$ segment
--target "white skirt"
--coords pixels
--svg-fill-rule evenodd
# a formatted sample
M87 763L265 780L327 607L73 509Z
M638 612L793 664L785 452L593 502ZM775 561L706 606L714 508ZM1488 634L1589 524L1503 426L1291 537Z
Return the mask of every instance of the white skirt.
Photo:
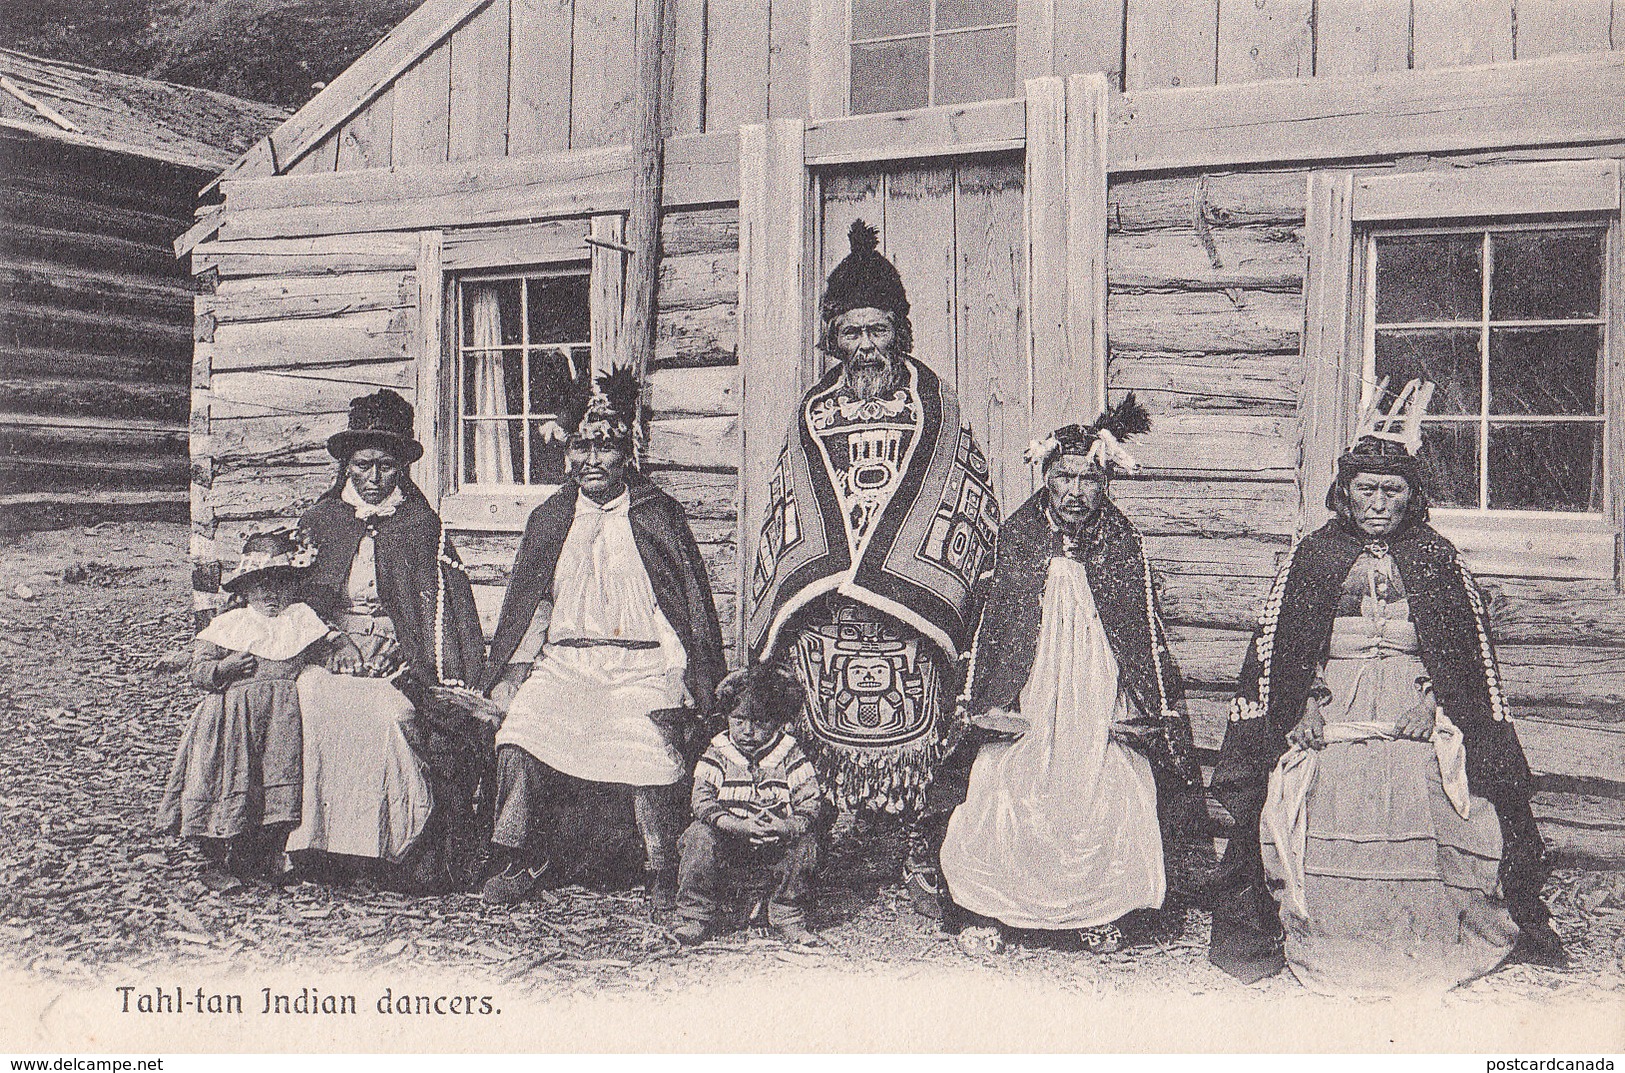
M1082 564L1059 557L1051 561L1044 593L1040 634L1031 675L1020 696L1020 716L1030 727L1017 741L982 746L972 768L967 799L952 815L941 855L942 871L955 904L1013 927L1056 930L1090 927L1115 921L1131 910L1161 906L1166 886L1154 777L1146 757L1109 739L1110 724L1127 717L1126 701L1118 684L1118 666L1101 624Z

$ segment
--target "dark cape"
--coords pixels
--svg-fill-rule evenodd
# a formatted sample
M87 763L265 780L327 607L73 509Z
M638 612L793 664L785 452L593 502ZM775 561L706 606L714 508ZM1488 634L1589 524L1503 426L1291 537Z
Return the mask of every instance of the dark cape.
M1273 585L1246 655L1210 792L1236 822L1220 869L1209 886L1213 901L1212 962L1248 983L1279 970L1283 966L1276 904L1266 888L1259 843L1260 816L1271 771L1288 746L1286 737L1303 715L1308 694L1328 645L1342 585L1368 541L1348 523L1336 518L1299 543ZM1431 678L1437 701L1464 736L1470 791L1496 806L1504 839L1501 879L1510 913L1521 929L1548 931L1548 912L1538 896L1546 874L1543 845L1529 806L1533 780L1504 696L1485 603L1472 576L1449 541L1423 522L1403 527L1386 542L1407 596L1423 662Z
M484 638L469 579L435 511L414 484L403 478L400 484L403 500L392 514L363 522L341 497L346 480L342 472L337 482L300 520L317 552L307 587L307 601L329 622L344 608L349 574L362 537L373 535L379 602L393 623L406 669L393 683L413 704L421 718L418 748L427 763L436 805L428 830L403 865L407 884L424 889L468 885L478 871L494 786L493 731L483 723L436 701L428 691L438 685L477 687L484 678Z
M697 731L710 715L716 686L726 672L726 657L706 567L681 506L639 474L627 473L629 493L628 518L641 561L650 578L658 607L680 640L687 655L685 683L697 706L692 715ZM498 681L528 629L539 604L552 598L557 562L574 518L579 489L573 481L568 483L531 513L518 551L493 641L484 685L487 691Z
M997 537L994 567L975 642L967 690L969 715L973 721L993 707L1014 712L1032 669L1040 632L1042 600L1051 558L1068 554L1082 563L1120 673L1120 681L1140 713L1137 718L1160 731L1139 747L1160 772L1188 788L1200 785L1189 720L1183 712L1184 696L1180 672L1167 644L1149 568L1137 529L1109 500L1104 500L1097 518L1069 548L1067 539L1049 524L1046 492L1041 489L1003 523Z

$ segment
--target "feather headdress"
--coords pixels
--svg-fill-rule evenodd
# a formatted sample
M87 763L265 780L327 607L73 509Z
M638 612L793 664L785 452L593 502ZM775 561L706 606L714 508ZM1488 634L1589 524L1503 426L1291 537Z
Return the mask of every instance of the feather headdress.
M1059 428L1043 439L1030 442L1024 456L1027 462L1043 470L1060 454L1083 455L1090 466L1109 472L1132 474L1139 470L1139 462L1122 446L1125 440L1150 430L1150 414L1130 391L1114 406L1110 406L1090 425L1073 424Z
M572 434L572 439L606 442L621 446L631 451L635 459L641 452L645 439L641 408L642 385L634 369L626 365L617 365L597 378L594 389L581 406L581 414Z

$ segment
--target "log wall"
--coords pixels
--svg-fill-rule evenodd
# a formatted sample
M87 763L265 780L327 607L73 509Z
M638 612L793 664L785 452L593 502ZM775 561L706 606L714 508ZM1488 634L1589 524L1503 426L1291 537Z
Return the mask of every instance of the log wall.
M208 179L202 172L18 135L0 137L0 475L0 527L45 523L62 516L182 517L186 503L188 387L192 345L192 285L185 261L177 261L170 243L191 221L194 192Z
M195 581L200 612L216 603L221 561L234 561L247 532L294 520L332 484L337 472L324 441L344 425L350 398L386 386L416 404L418 334L417 234L410 232L377 232L315 239L219 241L198 246L193 260L209 292L198 297L192 425L192 487ZM735 543L738 445L736 384L737 212L730 207L669 214L664 222L659 341L652 377L653 416L648 461L652 478L684 504L709 565L725 630L735 622ZM517 547L518 533L452 530L473 576L487 631L491 630ZM449 231L448 244L463 238Z

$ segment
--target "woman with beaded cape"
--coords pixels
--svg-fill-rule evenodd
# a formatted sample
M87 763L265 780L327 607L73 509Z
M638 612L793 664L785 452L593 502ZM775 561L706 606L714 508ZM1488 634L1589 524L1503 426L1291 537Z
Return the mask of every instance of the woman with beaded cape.
M1412 383L1341 459L1326 503L1337 517L1301 541L1273 585L1245 660L1211 791L1238 823L1215 884L1212 962L1250 983L1287 965L1304 985L1322 992L1385 992L1446 989L1492 970L1520 943L1528 956L1552 962L1563 955L1540 899L1543 848L1529 808L1531 776L1505 700L1483 597L1452 543L1430 527L1416 432L1431 386ZM1408 399L1407 432L1389 432Z

